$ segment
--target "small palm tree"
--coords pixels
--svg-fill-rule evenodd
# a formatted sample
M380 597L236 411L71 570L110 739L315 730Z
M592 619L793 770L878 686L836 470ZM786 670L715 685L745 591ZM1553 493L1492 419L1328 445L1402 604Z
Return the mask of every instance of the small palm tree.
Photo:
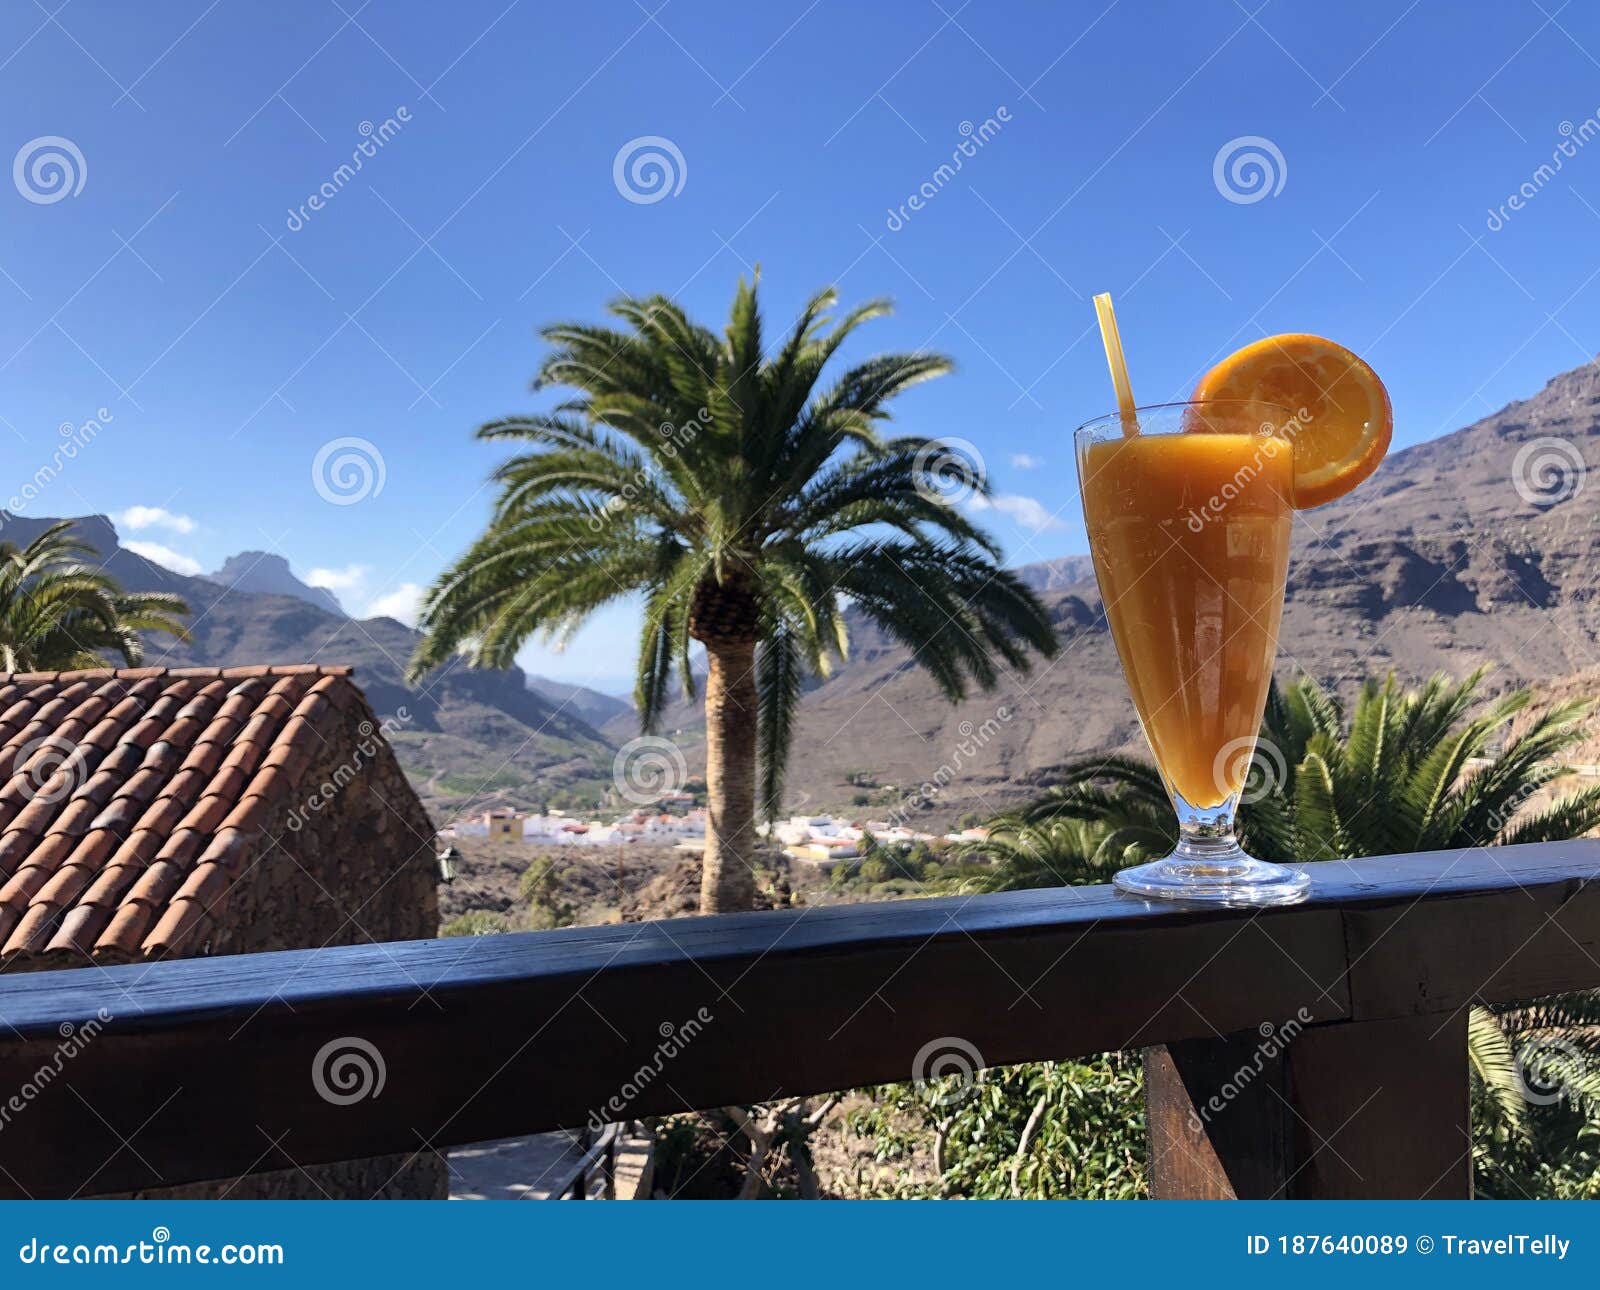
M1271 692L1240 809L1239 832L1246 849L1279 861L1296 862L1571 839L1600 826L1600 786L1591 786L1535 810L1527 805L1539 791L1566 772L1559 754L1581 739L1589 705L1575 700L1550 706L1506 738L1505 731L1532 704L1532 690L1520 689L1493 701L1472 716L1485 672L1482 668L1459 683L1437 675L1418 690L1402 690L1394 676L1366 681L1348 718L1340 702L1308 677ZM1110 826L1101 848L1122 866L1162 855L1177 842L1176 822L1156 767L1142 758L1114 755L1071 762L1054 773L1060 783L1019 814L1031 824L1057 818L1081 819ZM1503 747L1490 757L1495 740L1504 739Z
M1555 704L1514 725L1533 703L1527 688L1481 704L1482 668L1460 682L1438 675L1418 689L1401 689L1394 676L1366 681L1349 716L1336 698L1307 677L1272 691L1239 815L1239 833L1245 849L1272 860L1295 862L1572 839L1600 827L1600 786L1591 786L1534 808L1530 799L1566 772L1560 755L1582 738L1589 705L1574 701ZM1492 1010L1475 1006L1469 1016L1469 1051L1485 1152L1497 1141L1513 1145L1479 1161L1499 1178L1500 1190L1516 1194L1538 1154L1530 1151L1529 1080L1538 1078L1560 1088L1571 1113L1600 1124L1600 991ZM1112 869L1164 855L1177 841L1175 820L1158 772L1143 759L1114 756L1077 761L1060 769L1058 786L1016 816L1034 830L1068 819L1102 830L1089 864Z
M961 844L956 853L957 864L930 885L933 890L958 894L974 894L1041 887L1087 885L1107 882L1120 864L1118 853L1104 845L1113 828L1103 823L1061 816L1030 822L1025 811L1009 812L990 821L985 839Z
M1041 604L1015 576L999 567L997 547L947 497L949 454L922 436L879 437L894 396L951 368L938 354L888 354L868 359L821 386L824 370L856 327L889 311L883 301L861 305L830 326L833 290L819 292L769 354L754 286L741 280L723 337L697 324L666 297L622 298L609 307L626 329L565 322L541 332L553 348L539 369L534 388L565 385L578 393L551 412L490 422L478 437L526 445L495 472L501 491L486 531L437 581L424 601L414 676L465 650L475 665L504 668L536 633L563 639L602 605L637 594L645 600L635 697L645 732L657 726L676 670L687 697L695 696L691 644L704 646L708 824L701 893L702 913L751 907L757 810L775 817L803 679L847 652L847 603L905 645L951 701L998 680L998 661L1025 670L1030 649L1053 655L1055 637ZM979 493L986 487L976 472L959 481Z
M109 653L129 666L138 666L145 654L140 632L158 632L182 637L189 607L181 597L168 593L126 593L115 579L90 561L97 553L92 546L67 534L71 521L53 524L25 547L0 541L0 672L59 670L103 666Z
M1592 786L1537 810L1525 809L1533 797L1567 771L1559 756L1581 738L1590 705L1576 700L1550 706L1515 729L1512 724L1532 705L1532 690L1520 689L1480 706L1479 691L1486 669L1479 669L1459 683L1437 674L1418 690L1402 690L1392 674L1382 683L1368 679L1347 722L1338 702L1307 677L1270 697L1255 771L1279 782L1248 792L1243 811L1250 837L1266 852L1287 854L1300 861L1571 839L1600 825L1600 786Z

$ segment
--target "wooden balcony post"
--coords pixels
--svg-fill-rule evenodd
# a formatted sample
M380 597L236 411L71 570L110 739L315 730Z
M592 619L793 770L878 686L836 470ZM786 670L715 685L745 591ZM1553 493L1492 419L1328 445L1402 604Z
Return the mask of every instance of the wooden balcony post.
M1470 1199L1472 1186L1465 1008L1450 1014L1307 1027L1286 1040L1254 1032L1217 1039L1194 1039L1144 1050L1152 1192L1157 1198Z

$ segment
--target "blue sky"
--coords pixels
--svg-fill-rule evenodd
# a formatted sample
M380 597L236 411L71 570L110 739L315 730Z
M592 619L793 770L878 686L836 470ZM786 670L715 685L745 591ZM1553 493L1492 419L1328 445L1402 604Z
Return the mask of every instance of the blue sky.
M359 612L400 612L485 519L495 450L468 437L481 420L542 405L528 390L541 321L591 317L620 291L666 291L718 324L739 274L759 260L767 310L781 323L817 285L835 281L847 301L888 293L899 311L862 332L856 351L929 346L952 354L959 371L904 398L903 424L975 443L1004 504L984 514L1016 563L1083 550L1069 431L1112 403L1089 296L1113 291L1140 401L1180 398L1209 363L1248 340L1279 331L1319 331L1358 349L1389 382L1402 446L1466 424L1595 355L1600 307L1600 12L1554 1L1292 4L1285 0L1021 4L780 0L767 4L352 0L178 0L135 6L104 0L17 0L0 10L0 159L14 157L12 186L0 185L0 433L15 490L57 456L64 426L110 416L25 508L31 515L107 511L164 563L210 570L241 548L277 550ZM626 608L605 615L562 655L531 646L531 669L609 687L630 670L635 634ZM671 192L626 192L630 142L651 136L670 142ZM1266 157L1266 190L1249 164L1230 180L1230 158ZM350 438L356 471L326 482ZM366 141L359 174L333 178ZM935 176L968 139L959 174ZM1567 141L1559 172L1537 173Z

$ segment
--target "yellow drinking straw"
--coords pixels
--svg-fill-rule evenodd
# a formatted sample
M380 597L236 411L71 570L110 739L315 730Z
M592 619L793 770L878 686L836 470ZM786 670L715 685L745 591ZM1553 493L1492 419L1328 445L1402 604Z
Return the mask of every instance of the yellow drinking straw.
M1101 293L1093 297L1113 382L1115 388L1125 437L1138 434L1138 424L1124 355L1110 293Z

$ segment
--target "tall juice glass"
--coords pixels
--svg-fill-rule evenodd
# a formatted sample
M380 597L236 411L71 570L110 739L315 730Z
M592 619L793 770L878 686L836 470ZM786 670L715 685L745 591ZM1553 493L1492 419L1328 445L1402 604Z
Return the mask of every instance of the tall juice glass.
M1089 422L1076 434L1076 452L1089 542L1106 615L1139 718L1178 817L1179 842L1171 856L1117 873L1115 885L1130 894L1238 905L1290 904L1303 898L1310 883L1306 873L1253 858L1241 849L1234 835L1234 816L1249 773L1273 670L1285 588L1293 505L1292 413L1268 404L1222 401L1143 408Z

